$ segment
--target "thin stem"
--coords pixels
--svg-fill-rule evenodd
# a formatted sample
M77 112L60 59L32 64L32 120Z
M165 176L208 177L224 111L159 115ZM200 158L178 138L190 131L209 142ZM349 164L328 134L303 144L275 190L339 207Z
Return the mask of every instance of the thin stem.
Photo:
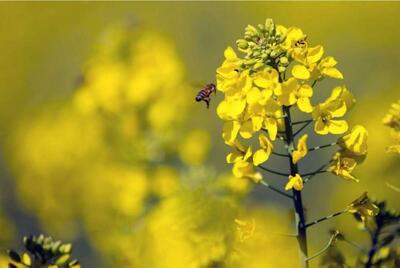
M293 201L297 231L298 235L297 238L299 246L302 266L300 266L304 268L308 268L308 258L307 241L307 237L305 223L305 217L302 200L301 192L293 189ZM286 143L288 152L292 151L294 147L294 140L293 127L291 121L290 111L290 107L283 106L283 111L287 116L284 121L285 125L286 137ZM293 177L298 171L298 165L293 163L292 156L291 154L289 157L290 173ZM304 129L308 122L301 128Z
M340 215L346 212L347 212L347 208L346 210L340 211L324 217L314 221L307 224L306 225L305 227L307 228L312 226L316 224L332 218Z
M326 170L319 170L309 173L301 174L302 177L305 176L303 177L308 176L315 176L313 175L324 173L328 171Z
M275 192L281 195L291 199L293 198L292 196L286 193L271 185L266 182L265 180L261 180L260 183L261 184L266 187Z
M313 122L313 119L308 119L310 120L305 120L294 122L293 121L292 125L296 125L305 123L309 123Z
M268 168L264 167L260 165L258 167L264 170L273 174L287 177L291 174L284 173L277 171L272 170Z
M317 82L319 80L314 80L311 86L313 88Z
M283 157L289 157L289 155L288 154L284 154L275 152L270 152L274 155L275 155Z
M326 144L324 145L318 146L311 148L308 149L308 151L313 151L329 147L337 145L337 142L333 142L333 143Z
M332 161L332 160L330 161L326 164L323 165L319 168L313 173L308 177L303 179L303 183L307 183L310 180L316 175L320 173L317 172L324 170Z
M306 123L302 126L302 127L293 134L293 137L295 137L300 133L302 133L300 132L308 126L311 122L312 122L314 121L310 121Z
M307 258L307 262L308 261L321 255L326 251L335 243L337 235L339 234L337 231L336 233L332 235L328 242L326 246L319 251L313 255Z

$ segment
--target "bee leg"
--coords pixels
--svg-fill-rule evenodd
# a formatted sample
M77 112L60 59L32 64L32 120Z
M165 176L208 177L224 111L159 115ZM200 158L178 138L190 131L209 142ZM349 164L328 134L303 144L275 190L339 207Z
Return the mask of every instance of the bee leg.
M210 100L209 98L205 98L204 100L206 103L207 110L209 108L209 104Z

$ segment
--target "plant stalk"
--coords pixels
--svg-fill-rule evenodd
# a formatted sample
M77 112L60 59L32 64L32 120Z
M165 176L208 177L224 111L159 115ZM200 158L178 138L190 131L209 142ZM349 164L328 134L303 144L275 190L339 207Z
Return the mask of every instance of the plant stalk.
M306 224L304 210L302 200L301 191L293 190L293 198L295 214L295 222L297 230L297 237L300 251L301 265L302 268L309 268L308 261L307 238L306 229ZM297 164L293 164L292 157L290 153L294 147L294 138L292 122L291 123L290 107L283 106L283 112L287 115L284 119L285 126L286 142L289 154L290 173L293 177L297 173L299 173Z

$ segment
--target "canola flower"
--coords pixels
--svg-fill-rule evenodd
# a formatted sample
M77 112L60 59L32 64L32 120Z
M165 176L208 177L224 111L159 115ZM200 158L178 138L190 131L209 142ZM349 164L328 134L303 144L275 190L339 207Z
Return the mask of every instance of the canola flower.
M361 163L367 154L367 141L368 133L363 126L356 125L349 132L349 123L343 118L355 103L355 99L346 86L340 85L333 88L330 95L321 103L314 103L313 96L323 94L317 86L325 79L343 80L344 76L337 66L337 62L334 57L325 55L324 46L312 44L306 34L297 27L285 27L274 23L270 18L263 23L256 26L248 25L245 30L244 38L237 40L237 49L243 53L241 57L232 47L225 48L223 64L216 69L217 90L223 93L224 98L219 104L216 111L218 117L224 121L222 136L225 143L234 150L226 156L227 162L233 165L232 172L236 177L249 179L253 182L261 184L280 194L293 200L296 217L296 223L303 266L308 268L308 259L305 216L301 196L301 191L307 182L319 173L329 172L347 180L358 181L356 177L352 174L357 165ZM340 147L337 153L317 170L309 173L300 173L298 166L305 157L312 157L309 152L336 145ZM314 125L313 131L318 135L339 135L336 142L309 148L308 133L298 137L310 124ZM289 161L289 173L278 171L266 166L270 157L286 157ZM291 195L269 184L266 179L272 175L286 177L288 181L284 190L293 190ZM283 142L288 152L282 153L274 151L275 144ZM301 113L310 119L296 121L295 114Z

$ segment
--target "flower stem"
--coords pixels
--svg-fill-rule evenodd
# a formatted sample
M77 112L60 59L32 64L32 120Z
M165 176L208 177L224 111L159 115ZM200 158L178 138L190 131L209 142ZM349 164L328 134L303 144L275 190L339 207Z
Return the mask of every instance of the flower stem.
M340 211L324 217L307 224L306 225L305 227L307 228L316 224L332 218L340 215L348 211L346 210L342 210L344 211Z
M284 173L277 171L272 170L268 168L264 167L260 165L258 167L264 170L265 171L266 171L273 174L282 176L287 177L291 174Z
M301 134L301 131L307 127L307 126L313 122L313 120L309 120L311 121L308 121L305 123L304 124L302 127L293 134L293 137L297 136L300 132Z
M310 260L319 256L326 252L331 246L335 243L337 235L339 234L337 233L336 233L332 235L328 242L326 246L319 251L313 255L307 258L307 260Z
M326 144L324 145L318 146L311 148L308 149L308 151L312 151L321 149L337 145L337 142L333 142L333 143Z
M259 182L261 183L259 184L261 184L266 187L275 192L283 196L287 197L291 199L293 198L292 196L284 192L273 186L269 184L264 180L263 180Z
M301 192L293 189L293 198L295 214L295 222L297 229L297 237L299 245L301 262L302 263L301 268L308 268L308 262L307 239L304 210L303 206ZM294 138L292 122L291 123L290 107L283 106L283 112L288 116L284 118L286 137L286 142L289 153L294 147ZM298 171L298 165L293 163L291 154L289 157L290 173L293 177ZM310 123L306 123L305 126L309 124Z

